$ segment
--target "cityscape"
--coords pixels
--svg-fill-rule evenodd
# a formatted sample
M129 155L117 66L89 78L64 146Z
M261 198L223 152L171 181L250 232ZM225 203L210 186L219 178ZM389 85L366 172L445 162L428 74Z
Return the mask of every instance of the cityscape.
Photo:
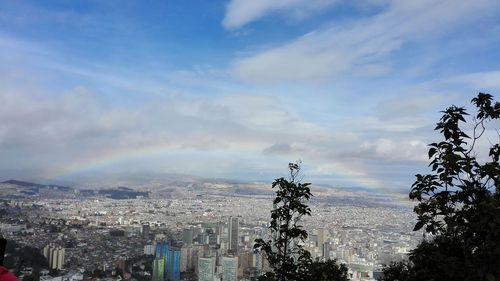
M123 187L104 194L94 190L38 185L16 181L1 182L2 191L1 224L2 236L17 243L19 252L24 245L40 249L47 262L44 266L25 263L20 278L32 274L40 274L40 280L81 280L89 278L118 278L144 280L253 280L270 269L262 255L253 248L255 238L269 238L269 223L273 194L269 185L249 183L247 189L249 195L236 194L233 183L217 182L178 182L161 192L161 188L149 190L142 188L138 191ZM303 223L310 234L304 246L316 259L335 259L348 265L352 280L375 280L383 265L404 257L422 238L422 233L412 232L415 219L409 202L403 196L393 197L386 195L363 193L350 190L333 190L323 187L317 187L316 196L311 201L313 216L305 218Z
M499 0L0 0L0 281L500 281L500 9Z

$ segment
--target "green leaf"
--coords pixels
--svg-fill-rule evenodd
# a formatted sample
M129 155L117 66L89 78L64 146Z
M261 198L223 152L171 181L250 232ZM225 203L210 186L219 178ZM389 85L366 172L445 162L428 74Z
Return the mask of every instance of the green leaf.
M413 231L417 231L421 229L424 225L425 224L421 221L418 221L415 226L413 230Z
M437 149L433 147L429 149L428 153L428 157L431 158L437 153Z

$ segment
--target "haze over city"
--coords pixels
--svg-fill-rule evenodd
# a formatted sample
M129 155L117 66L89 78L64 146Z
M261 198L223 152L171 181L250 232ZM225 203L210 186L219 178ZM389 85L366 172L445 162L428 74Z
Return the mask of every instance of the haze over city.
M182 175L266 182L284 174L283 168L289 161L302 160L306 180L335 186L367 188L373 190L407 190L417 172L426 171L427 146L436 136L432 131L442 109L451 104L464 105L476 91L495 92L500 88L500 4L491 0L461 1L360 1L355 3L337 0L227 1L70 1L1 1L0 13L0 180L17 179L44 183L80 185L91 184L113 185L119 182L136 182Z

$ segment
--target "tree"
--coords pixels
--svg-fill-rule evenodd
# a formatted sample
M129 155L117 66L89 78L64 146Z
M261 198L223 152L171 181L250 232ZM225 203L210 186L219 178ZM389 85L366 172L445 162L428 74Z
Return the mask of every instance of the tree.
M337 264L335 260L317 261L313 261L309 266L306 276L307 278L304 280L315 281L348 281L348 271L347 267L343 264Z
M272 184L272 188L277 188L276 192L276 196L273 202L274 207L271 213L271 218L270 229L272 236L272 240L265 241L257 238L254 248L262 251L269 262L272 272L268 272L259 279L262 280L284 281L299 280L337 280L342 281L347 280L347 269L344 265L338 266L335 261L329 261L325 262L313 261L309 252L303 248L302 244L308 237L307 231L299 224L301 217L311 215L311 210L306 203L312 195L309 187L311 183L301 183L298 177L300 173L300 163L289 163L289 179L281 178L276 179Z
M410 280L410 276L412 275L411 270L411 264L407 261L400 261L398 262L391 262L391 264L383 268L383 277L378 281L405 281Z
M500 103L493 101L493 95L481 93L471 101L478 111L473 118L470 136L464 128L468 114L463 107L452 106L445 110L435 129L443 135L443 141L436 143L431 143L428 154L432 173L424 175L418 174L409 194L410 199L419 201L414 210L418 217L414 230L423 229L434 238L423 242L410 254L408 266L400 271L408 273L407 280L485 280L489 281L500 280L500 145L498 139L493 144L491 139L487 152L488 156L486 160L477 144L486 131L488 125L500 118ZM393 264L383 270L398 270Z

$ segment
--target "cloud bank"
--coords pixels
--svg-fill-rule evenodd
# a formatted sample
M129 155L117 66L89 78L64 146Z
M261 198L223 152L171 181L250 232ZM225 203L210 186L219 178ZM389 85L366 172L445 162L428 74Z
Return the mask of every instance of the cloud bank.
M313 81L329 79L338 75L350 73L365 75L380 75L391 71L391 55L408 45L421 40L458 29L481 17L494 5L494 1L489 0L469 1L447 1L426 0L422 1L392 1L388 7L382 12L363 19L338 25L334 23L329 27L321 28L283 45L256 53L252 55L236 59L233 64L232 71L235 76L243 80L254 82L272 82ZM226 16L232 14L230 9Z

